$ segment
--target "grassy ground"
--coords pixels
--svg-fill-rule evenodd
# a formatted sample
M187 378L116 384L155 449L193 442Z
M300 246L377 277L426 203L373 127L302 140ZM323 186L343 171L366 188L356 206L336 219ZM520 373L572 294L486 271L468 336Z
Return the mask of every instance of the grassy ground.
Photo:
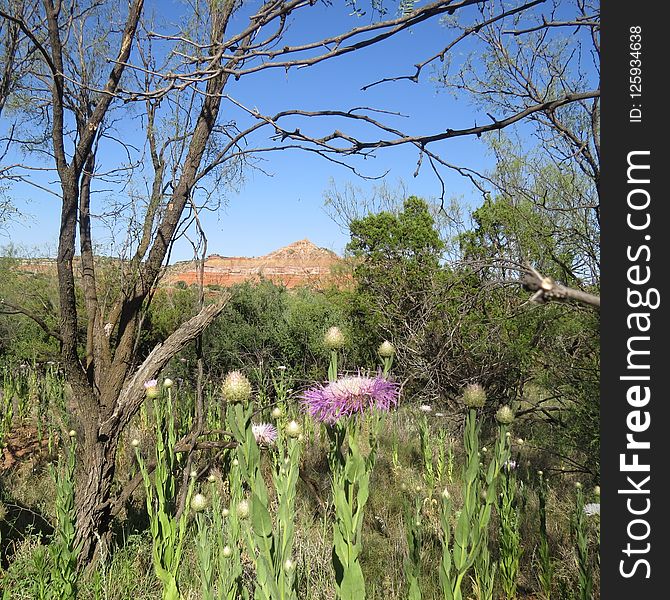
M438 501L446 486L457 509L461 501L460 478L462 454L459 431L444 417L428 414L431 451L436 473L432 488L427 483L418 425L424 414L415 408L403 407L387 419L374 472L364 525L362 565L369 599L405 598L407 594L403 564L407 556L406 523L407 508L420 498L423 533L421 587L423 599L442 598L438 574L441 549ZM11 590L10 599L35 598L35 583L51 561L47 546L54 517L55 488L46 466L58 456L58 447L39 441L37 430L27 422L6 436L0 483L0 532L2 536L3 570L0 576L0 589ZM317 431L308 440L303 456L296 505L296 566L300 599L319 600L334 598L330 496L330 482L327 475L326 444ZM86 572L80 584L79 597L138 600L161 598L161 588L153 573L150 537L143 528L144 489L138 489L121 518L114 550ZM518 468L522 550L518 598L540 598L537 573L538 521L537 471L558 468L530 439L514 449ZM573 598L577 577L576 554L570 532L570 518L574 508L574 479L570 476L549 475L550 486L547 501L549 543L555 566L553 598ZM200 581L193 540L189 538L179 584L185 598L200 598ZM497 558L498 523L494 514L490 529L490 546L493 559ZM134 460L128 451L119 455L119 473L127 472ZM591 523L592 561L596 564L597 523ZM246 564L246 578L253 580L252 567ZM597 571L594 598L598 598ZM137 422L133 434L142 428ZM481 443L492 445L492 439ZM524 424L516 424L520 432Z

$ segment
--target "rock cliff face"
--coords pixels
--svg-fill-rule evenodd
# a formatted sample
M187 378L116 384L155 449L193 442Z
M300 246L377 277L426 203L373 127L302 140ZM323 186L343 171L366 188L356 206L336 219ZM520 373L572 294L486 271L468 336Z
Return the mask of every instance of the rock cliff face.
M290 288L302 285L322 286L332 281L334 268L341 260L333 251L318 247L308 240L304 239L259 257L224 257L217 255L211 255L205 259L204 274L204 285L214 285L229 286L240 282L257 280L262 277ZM173 285L180 281L188 285L198 282L197 265L193 260L176 264L168 268L162 284Z

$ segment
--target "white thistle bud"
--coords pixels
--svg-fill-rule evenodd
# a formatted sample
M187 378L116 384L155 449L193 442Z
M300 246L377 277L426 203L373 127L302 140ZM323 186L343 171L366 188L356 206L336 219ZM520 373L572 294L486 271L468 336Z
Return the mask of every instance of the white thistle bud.
M378 348L378 354L383 358L389 358L395 355L395 349L393 345L389 341L385 340Z
M221 511L222 516L225 517L229 516L230 512L228 508L223 508Z
M503 425L507 425L511 424L514 420L515 415L511 408L507 405L502 405L496 413L496 419L499 423Z
M197 493L192 497L191 502L191 507L194 511L199 512L205 509L207 505L207 499L202 493Z
M140 440L136 438L133 438L131 441L131 446L134 448L138 448L140 445Z
M75 430L70 430L68 433L69 437L73 438L77 435Z
M232 554L232 549L227 545L226 544L222 550L222 553L225 558L229 558Z
M290 571L293 569L294 565L293 561L290 559L286 559L286 560L284 563L284 568L286 571Z
M465 405L471 408L479 408L483 407L486 401L486 393L482 386L478 384L469 384L464 390L462 398Z
M593 492L595 496L600 497L601 491L600 487L598 484L596 487L595 485Z
M276 406L277 407L274 407L271 413L272 417L276 419L280 418L282 415L282 411L280 407Z
M332 350L337 350L342 348L345 343L345 339L343 334L338 327L333 326L329 328L324 336L324 344L327 349Z
M222 385L222 393L226 401L233 403L246 403L249 399L251 397L252 389L250 381L239 371L232 371L226 376Z
M167 389L171 388L173 385L173 380L169 378L165 378L163 382L163 387Z
M450 498L450 493L446 487L445 487L443 491L442 492L442 496L445 500L449 500Z
M286 429L286 436L293 438L298 438L301 434L301 426L294 420L287 424Z

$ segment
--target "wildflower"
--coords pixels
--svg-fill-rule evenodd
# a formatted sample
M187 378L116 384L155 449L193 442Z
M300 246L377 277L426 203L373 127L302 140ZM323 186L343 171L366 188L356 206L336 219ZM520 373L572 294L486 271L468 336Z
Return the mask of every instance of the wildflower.
M601 490L600 489L600 485L599 487L598 485L594 487L593 492L595 496L600 497Z
M484 406L486 399L486 393L482 386L478 384L469 384L464 390L462 398L465 405L471 408L480 408Z
M131 446L134 448L138 448L140 445L140 440L136 438L133 438L131 441Z
M539 477L542 477L543 476L543 472L542 470L538 470L537 474L538 474Z
M575 488L577 489L581 489L582 487L582 486L581 482L576 482L575 484Z
M192 497L190 506L193 511L199 512L205 509L207 505L207 499L202 493L197 493Z
M250 512L249 502L246 500L242 500L237 504L236 511L237 517L240 519L244 519L248 517Z
M488 451L487 447L485 446L484 445L481 449L481 453L484 454L486 454Z
M515 460L509 459L510 460L506 460L503 464L503 468L506 470L510 471L516 469L517 465L517 463Z
M298 438L301 434L301 427L297 422L293 420L293 421L289 422L285 430L287 436L293 438Z
M229 516L230 512L228 508L223 508L221 511L222 516L225 517Z
M515 441L515 443L519 446L523 446L525 442L523 438L517 438Z
M304 405L314 419L327 423L335 423L341 418L363 413L367 409L376 409L387 411L398 403L399 391L398 385L379 376L373 378L360 376L343 377L324 386L319 386L308 390L302 395Z
M196 479L198 476L197 470L193 469L195 470L191 470L189 474L191 478Z
M69 437L73 438L77 435L75 430L73 429L68 432Z
M225 545L222 551L222 553L225 558L229 558L232 554L232 550L229 545Z
M392 357L395 353L395 348L390 342L386 340L379 346L378 350L378 354L383 358L388 358Z
M496 419L500 424L504 425L508 425L512 423L514 419L514 413L508 405L504 405L499 408L496 414Z
M239 460L236 458L235 457L232 461L232 466L236 466L235 467L239 466Z
M341 331L338 327L333 326L329 328L324 336L324 344L328 350L336 350L340 349L344 346L345 342L345 338Z
M167 389L171 388L173 385L173 380L169 378L165 378L163 382L163 387Z
M216 482L216 476L213 474L209 474L207 478L207 481L210 483L212 483Z
M160 393L158 387L158 383L156 379L152 379L145 382L144 385L145 390L145 394L147 398L153 399L158 397Z
M584 505L583 509L584 513L588 516L592 516L596 514L600 514L600 503L588 503Z
M428 413L432 412L432 407L428 405L422 405L418 407L421 412Z
M276 406L277 407L274 407L271 413L272 417L276 419L280 418L282 415L282 411L280 407Z
M266 423L262 423L258 424L252 424L252 432L258 445L270 446L274 444L277 438L277 429L273 425Z
M293 561L290 559L286 559L286 560L284 563L284 568L286 571L290 571L293 569L294 565Z
M449 490L445 487L442 493L442 497L446 500L449 500L450 498L450 494Z
M249 400L252 391L251 384L247 378L239 371L232 371L226 376L222 385L222 392L225 399L230 402L235 403L246 402Z

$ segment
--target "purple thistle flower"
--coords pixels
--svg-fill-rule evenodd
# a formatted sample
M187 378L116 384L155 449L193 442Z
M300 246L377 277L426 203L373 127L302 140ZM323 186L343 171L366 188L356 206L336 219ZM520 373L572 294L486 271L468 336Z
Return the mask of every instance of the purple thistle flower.
M252 424L252 432L258 445L263 445L270 446L274 444L277 438L277 429L272 424L264 423Z
M389 411L391 407L397 405L399 396L399 389L398 384L378 376L374 377L359 376L343 377L326 385L320 385L308 390L302 395L303 405L313 418L319 421L331 424L343 418L349 417L355 414L361 414L367 410L374 408L385 411Z

